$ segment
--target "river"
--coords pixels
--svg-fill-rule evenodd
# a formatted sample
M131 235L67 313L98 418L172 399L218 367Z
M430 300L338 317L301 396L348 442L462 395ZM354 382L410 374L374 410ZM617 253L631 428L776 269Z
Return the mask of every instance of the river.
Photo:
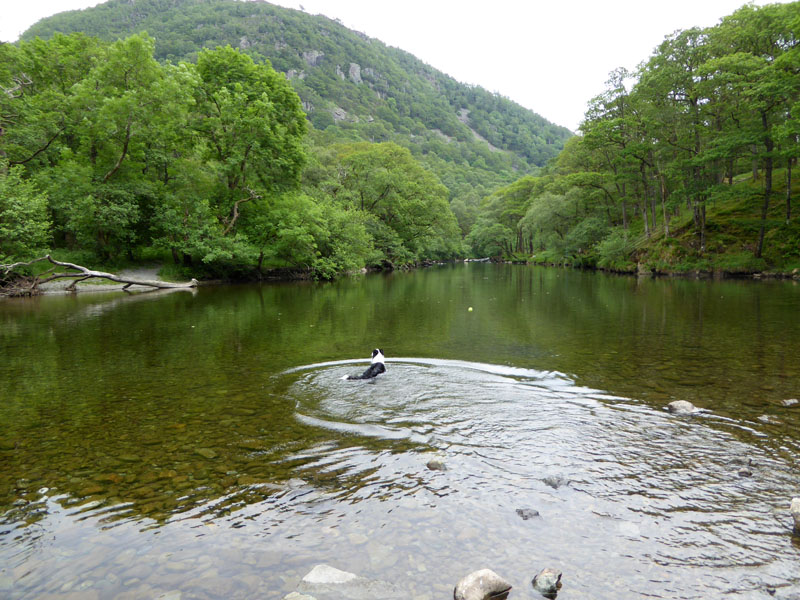
M789 501L800 492L800 382L800 285L790 281L702 281L635 278L537 267L470 263L316 283L224 286L129 296L105 293L0 301L0 598L48 598L284 598L313 566L322 563L390 584L419 600L451 597L458 578L487 566L513 584L510 600L536 597L529 580L545 566L563 571L560 600L599 598L800 598L800 539L793 537ZM364 370L373 347L384 349L387 371L371 383L340 379ZM708 411L694 416L672 416L663 407L674 399L688 400ZM523 520L516 509L534 509L540 516ZM443 461L446 471L426 467L432 459Z

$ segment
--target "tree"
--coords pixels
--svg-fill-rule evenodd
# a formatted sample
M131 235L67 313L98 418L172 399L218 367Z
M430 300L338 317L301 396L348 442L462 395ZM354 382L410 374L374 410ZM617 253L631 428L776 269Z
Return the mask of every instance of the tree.
M796 33L792 28L791 18L796 15L796 5L776 5L761 7L745 6L723 20L720 26L713 30L712 41L721 56L708 61L705 67L717 90L721 88L741 98L747 112L739 115L741 125L735 133L738 144L759 148L756 157L763 165L764 177L763 200L761 206L759 234L754 254L756 258L762 257L767 217L773 189L773 173L781 126L792 103L796 101L800 92L800 80L796 74L782 67L780 57L798 44ZM752 113L756 118L746 118Z
M28 259L40 252L49 245L51 239L50 224L47 212L47 197L38 191L32 181L23 179L24 168L20 165L8 168L7 162L0 161L0 256L18 261Z
M254 197L252 190L257 188L270 193L296 188L305 159L302 140L307 130L306 120L298 97L284 77L274 71L268 63L258 64L249 56L227 46L200 52L196 68L200 81L196 91L196 108L192 117L192 125L202 141L204 159L212 164L220 179L212 201L217 217L226 227L226 233L234 233L241 205Z
M351 210L355 209L369 214L375 218L366 221L377 246L389 262L399 264L430 258L445 258L458 252L460 236L457 222L447 201L447 189L428 171L417 162L408 150L392 143L372 144L361 143L337 147L335 180L330 185L330 193Z

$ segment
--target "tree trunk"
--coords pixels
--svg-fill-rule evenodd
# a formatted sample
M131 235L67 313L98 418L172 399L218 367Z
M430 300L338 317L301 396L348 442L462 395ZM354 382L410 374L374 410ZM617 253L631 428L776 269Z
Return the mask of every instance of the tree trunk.
M663 173L659 173L660 192L662 212L664 224L664 229L665 237L670 237L669 224L669 218L666 206L667 190L666 185L666 181L665 177Z
M621 197L622 205L623 227L626 231L628 228L627 204L626 197L626 187L624 183L622 186L622 199Z
M796 160L790 156L787 161L786 195L786 224L788 225L791 220L791 198L792 194L791 190L792 180L792 170L793 162Z
M761 211L761 222L759 230L759 237L755 254L755 258L762 258L762 253L766 227L766 221L771 198L772 186L773 159L772 154L774 143L770 136L766 135L764 142L766 153L764 168L764 198ZM765 130L768 131L768 124L766 114L762 112L762 124Z

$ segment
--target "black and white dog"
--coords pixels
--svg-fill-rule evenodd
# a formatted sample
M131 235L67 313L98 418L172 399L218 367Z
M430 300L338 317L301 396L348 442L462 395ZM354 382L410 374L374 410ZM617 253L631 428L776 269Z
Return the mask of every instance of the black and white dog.
M386 371L383 352L381 349L373 349L372 354L371 365L360 375L351 375L343 378L343 379L350 380L373 379L378 375Z

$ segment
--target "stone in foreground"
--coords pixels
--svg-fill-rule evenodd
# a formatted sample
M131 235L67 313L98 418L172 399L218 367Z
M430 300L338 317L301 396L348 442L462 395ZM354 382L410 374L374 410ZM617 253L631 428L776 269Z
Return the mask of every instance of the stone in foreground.
M503 600L507 597L512 586L493 571L489 569L482 569L471 573L460 580L456 585L454 591L454 600Z
M551 599L556 598L558 591L561 587L561 582L562 572L558 570L550 568L545 568L533 578L532 582L533 588L545 597Z
M794 520L794 533L800 536L800 497L792 498L790 510Z

